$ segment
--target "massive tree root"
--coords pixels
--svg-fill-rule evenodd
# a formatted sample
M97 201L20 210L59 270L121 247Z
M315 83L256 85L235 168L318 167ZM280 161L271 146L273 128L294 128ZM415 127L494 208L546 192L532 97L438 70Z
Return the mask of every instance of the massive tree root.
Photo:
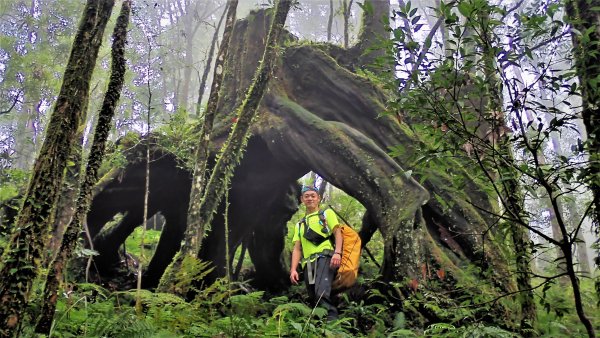
M385 243L385 255L382 273L385 281L419 280L428 279L423 266L440 266L450 272L459 270L468 262L484 268L492 267L496 275L492 279L500 289L513 290L514 286L507 272L506 261L498 247L486 239L493 236L494 220L481 210L493 210L488 197L470 178L463 164L456 163L452 173L431 171L424 177L411 177L406 171L408 163L402 163L415 153L419 140L409 127L388 116L380 116L385 109L386 94L368 79L355 73L365 58L353 49L345 50L329 45L292 44L282 48L279 67L262 102L246 153L234 176L230 193L230 245L232 252L243 241L247 241L250 254L256 269L257 286L279 290L287 287L287 273L281 258L286 222L298 208L294 187L298 178L312 170L362 203L367 209L361 234L366 243L377 229L382 232ZM261 43L268 27L265 11L258 11L236 24L227 66L212 152L216 153L230 129L234 108L239 104L257 66L264 47ZM217 268L212 277L225 274L224 220L221 215L213 221L212 230L203 242L201 258L212 261ZM165 260L178 246L185 211L177 209L178 217L167 217L167 227L174 227L165 243ZM162 196L153 197L152 182L150 204L157 203L150 214L159 211L166 215L173 206ZM182 180L177 191L182 199L177 203L187 206L189 181ZM451 175L460 175L465 178L465 187L461 192L451 189ZM392 158L386 153L391 146L403 146L406 158ZM162 259L154 271L165 269ZM90 217L98 214L92 210Z

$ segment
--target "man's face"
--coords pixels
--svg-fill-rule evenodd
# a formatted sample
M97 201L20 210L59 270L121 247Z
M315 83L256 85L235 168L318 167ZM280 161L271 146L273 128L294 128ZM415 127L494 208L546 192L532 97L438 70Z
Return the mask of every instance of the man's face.
M320 197L317 192L310 190L305 192L304 192L301 199L303 204L309 209L313 209L318 208L319 203L320 201Z

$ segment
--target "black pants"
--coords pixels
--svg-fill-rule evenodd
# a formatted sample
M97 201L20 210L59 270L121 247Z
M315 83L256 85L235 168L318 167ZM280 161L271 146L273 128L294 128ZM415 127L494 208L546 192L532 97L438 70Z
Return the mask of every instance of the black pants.
M331 257L327 256L323 256L316 259L311 265L316 264L316 270L313 266L309 267L308 262L305 268L304 274L305 284L314 307L314 305L318 305L324 307L328 313L327 318L329 321L337 319L338 315L337 309L333 304L331 300L331 293L332 283L334 279L336 270L330 267L330 263ZM315 282L313 285L309 284L309 268L311 268L315 271Z

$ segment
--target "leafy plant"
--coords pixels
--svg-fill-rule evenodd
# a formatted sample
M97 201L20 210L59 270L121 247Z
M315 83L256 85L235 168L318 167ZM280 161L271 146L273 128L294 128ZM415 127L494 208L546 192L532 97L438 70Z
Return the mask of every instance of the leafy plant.
M160 239L161 231L157 230L147 229L144 236L144 244L143 253L140 247L140 243L143 230L141 227L137 227L125 241L125 246L127 253L134 256L135 258L143 263L143 266L147 266L154 253Z

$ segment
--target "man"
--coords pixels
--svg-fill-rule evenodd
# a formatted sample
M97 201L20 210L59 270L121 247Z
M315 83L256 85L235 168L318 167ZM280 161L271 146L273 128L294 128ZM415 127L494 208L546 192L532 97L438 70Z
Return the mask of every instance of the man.
M299 278L297 270L298 265L302 259L302 266L305 267L304 279L310 297L313 302L326 308L328 312L327 318L329 321L337 319L337 308L331 303L331 290L336 271L340 266L343 241L338 220L333 210L327 209L323 211L319 209L321 199L316 188L312 186L303 186L301 193L301 201L306 209L305 217L300 221L295 229L293 240L294 246L291 260L290 281L294 284L298 284Z

